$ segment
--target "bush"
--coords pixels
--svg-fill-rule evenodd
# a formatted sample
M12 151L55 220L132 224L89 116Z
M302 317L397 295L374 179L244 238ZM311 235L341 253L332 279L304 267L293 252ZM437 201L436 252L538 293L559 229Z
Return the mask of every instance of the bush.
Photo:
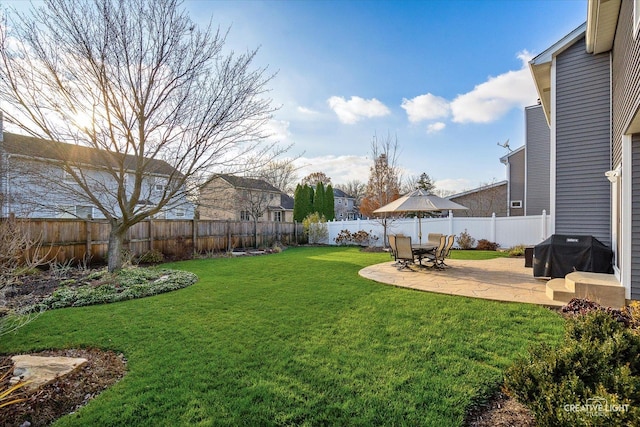
M378 240L378 237L373 235L371 229L369 233L363 230L352 233L348 230L342 230L335 239L336 244L340 245L344 245L353 244L363 246L371 246L372 243Z
M462 232L459 235L456 239L458 246L462 249L466 250L474 248L476 241L476 240L469 235L466 229Z
M160 263L164 261L164 254L161 252L157 250L151 250L139 256L137 261L140 265L140 263L145 264L150 263L154 264L156 263Z
M328 238L328 228L326 224L326 220L324 216L315 212L308 215L303 221L303 226L305 234L308 236L309 243L320 243Z
M498 243L488 241L488 240L484 239L480 239L477 243L476 249L478 250L495 251L498 249L499 245Z
M74 287L62 286L55 290L53 294L43 300L36 308L43 310L67 307L75 307L114 302L155 295L183 288L191 285L197 281L197 276L192 273L177 270L134 268L128 268L121 270L107 278L105 273L97 284L89 283Z
M524 256L525 252L525 246L523 245L518 245L509 249L508 253L510 257L519 257Z
M543 344L531 350L528 356L510 367L505 374L506 391L531 409L539 426L572 426L581 425L598 426L621 425L640 425L640 337L603 310L595 310L583 315L569 318L563 343L556 347Z

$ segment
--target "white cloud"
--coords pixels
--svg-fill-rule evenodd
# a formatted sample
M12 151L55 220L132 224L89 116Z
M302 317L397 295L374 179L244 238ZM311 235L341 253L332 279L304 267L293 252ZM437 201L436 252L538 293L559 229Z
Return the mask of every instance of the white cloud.
M347 124L354 124L364 118L380 117L390 114L390 110L381 102L374 98L367 100L353 95L349 101L342 97L332 96L327 101L330 107L336 114L341 122Z
M401 106L407 113L410 122L415 123L425 120L430 120L447 117L450 111L450 107L448 101L444 98L429 93L417 96L409 100L410 99L403 98Z
M273 119L265 124L264 128L264 132L268 135L268 139L272 141L283 141L287 139L291 134L289 131L290 122L282 120L273 120Z
M441 190L451 194L456 194L477 187L470 180L462 178L447 178L449 179L436 180L434 183L437 190Z
M431 134L432 133L436 133L442 130L446 127L446 124L442 122L434 122L436 123L429 124L427 127L427 133Z
M522 108L535 102L537 95L528 66L528 62L531 56L528 52L524 51L517 55L522 62L522 68L516 71L509 71L495 77L491 77L485 82L478 85L470 92L457 96L450 104L454 122L463 123L471 122L478 123L488 123L497 120L513 108Z
M301 106L297 106L297 111L304 114L311 115L319 114L318 112L309 108Z
M294 165L299 167L298 174L300 179L314 172L323 172L330 178L333 185L345 183L352 180L357 180L366 183L369 177L369 169L372 161L364 156L346 155L339 156L331 155L326 156L312 157L302 157L294 161Z

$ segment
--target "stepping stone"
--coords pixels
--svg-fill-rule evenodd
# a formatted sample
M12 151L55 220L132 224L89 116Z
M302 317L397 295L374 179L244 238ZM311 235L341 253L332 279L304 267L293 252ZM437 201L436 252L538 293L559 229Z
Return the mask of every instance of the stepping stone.
M25 355L18 355L11 358L14 364L13 376L10 381L12 385L22 380L30 382L23 387L32 391L52 382L57 378L68 374L78 369L82 366L87 363L87 359L83 358L59 357L49 357Z

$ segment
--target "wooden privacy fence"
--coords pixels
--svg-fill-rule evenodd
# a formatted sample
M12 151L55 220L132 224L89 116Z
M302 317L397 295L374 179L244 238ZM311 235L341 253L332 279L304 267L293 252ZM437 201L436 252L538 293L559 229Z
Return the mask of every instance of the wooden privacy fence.
M135 257L151 251L158 251L168 257L183 258L189 257L194 253L225 252L240 248L250 248L269 247L278 241L284 245L306 243L302 223L231 221L194 220L158 220L154 219L141 222L131 227L125 238L125 248ZM59 262L90 260L92 262L102 262L106 261L110 228L109 222L102 220L59 219L18 219L17 223L31 239L39 241L38 254L51 259L55 258Z

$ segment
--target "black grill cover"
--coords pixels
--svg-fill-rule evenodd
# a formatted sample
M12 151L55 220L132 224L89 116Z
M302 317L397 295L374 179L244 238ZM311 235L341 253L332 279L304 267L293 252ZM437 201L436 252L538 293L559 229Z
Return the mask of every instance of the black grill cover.
M612 262L613 252L593 236L577 235L559 235L555 234L534 247L533 264L533 273L535 277L542 277L561 278L573 271L579 271L603 273L613 273Z

